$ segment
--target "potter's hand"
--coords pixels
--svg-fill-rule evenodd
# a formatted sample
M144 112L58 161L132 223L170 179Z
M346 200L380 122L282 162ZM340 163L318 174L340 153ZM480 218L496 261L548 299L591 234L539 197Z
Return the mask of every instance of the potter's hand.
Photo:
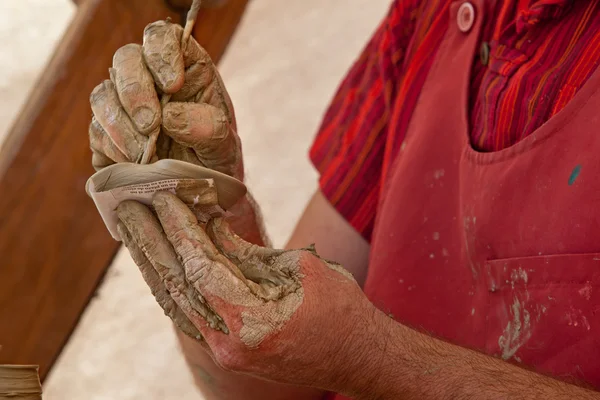
M362 334L364 323L373 308L351 275L339 266L321 259L312 249L285 251L259 247L246 242L231 232L224 220L212 220L204 230L186 206L175 196L166 192L156 193L153 203L157 218L147 207L132 201L122 203L117 210L123 228L129 232L127 247L141 249L166 286L170 296L204 337L216 362L226 369L242 372L277 381L327 388L335 386L323 371L340 371L338 379L344 379L344 359L348 360L348 354L363 355L360 349L344 348L351 335Z
M181 40L183 28L179 25L164 21L149 24L144 31L143 45L129 44L116 51L113 60L113 66L110 71L111 78L98 85L91 94L90 100L94 116L89 131L94 167L100 169L115 162L139 162L148 141L148 136L161 129L155 156L151 161L164 158L179 159L208 167L243 180L243 169L240 144L236 129L233 107L218 72L205 50L191 37L182 51ZM171 95L169 103L161 105L163 94Z

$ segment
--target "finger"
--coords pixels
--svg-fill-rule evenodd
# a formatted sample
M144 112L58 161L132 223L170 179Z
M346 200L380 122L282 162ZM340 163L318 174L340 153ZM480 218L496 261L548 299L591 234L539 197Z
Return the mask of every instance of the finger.
M185 80L181 89L173 95L172 101L183 101L194 100L197 96L201 96L204 91L213 81L216 74L216 68L206 50L202 48L194 38L190 37L183 54L185 69Z
M114 162L129 162L128 158L120 151L106 132L94 117L93 117L88 130L91 149L96 153L102 154Z
M195 103L206 103L223 110L228 120L234 129L236 129L232 102L230 98L218 71L215 70L215 77L205 90L197 95L195 99Z
M163 124L164 132L175 141L184 146L192 148L201 162L207 167L227 174L232 175L238 171L233 171L234 166L239 164L240 152L238 138L231 129L227 118L221 109L207 104L185 103L169 103L163 109Z
M195 39L191 37L184 52L184 61L186 69L185 76L185 82L182 88L173 96L172 101L177 102L184 102L191 101L197 103L202 103L211 105L222 110L230 124L234 124L233 105L219 73L215 65L206 50L200 46Z
M234 110L233 109L229 96L216 67L206 50L191 36L184 51L184 61L186 69L185 78L185 83L180 91L182 96L187 100L193 96L196 103L205 103L221 109L227 116L230 123L233 119L230 110ZM179 91L174 97L173 101L179 101L176 96L180 95Z
M112 160L102 153L95 151L97 150L92 150L92 165L95 170L98 171L106 167L114 164L114 161Z
M124 110L121 105L113 81L106 80L93 90L90 96L90 101L93 113L95 118L102 127L118 149L127 157L129 161L137 162L141 157L148 138L137 132L130 119Z
M283 251L259 246L246 241L233 232L229 224L221 218L217 218L212 220L207 224L206 229L207 234L218 250L228 258L232 260L237 264L243 263L253 257L267 257L280 254Z
M217 298L233 305L242 305L246 306L259 305L260 301L250 291L242 274L226 257L219 253L206 234L198 224L194 215L176 196L168 192L159 192L154 195L153 205L166 235L184 265L186 277L211 305L219 304L213 300ZM227 323L228 315L221 314Z
M148 134L160 125L160 105L154 85L154 79L144 63L142 52L142 46L135 44L129 44L122 47L115 52L113 59L113 64L112 75L121 104L133 122L138 131L143 134Z
M210 309L203 299L186 279L184 271L175 252L166 237L157 219L147 207L135 201L124 201L117 208L117 215L130 233L133 240L143 252L161 278L174 301L197 327L205 321L214 329L218 329L227 332L227 328L220 317Z
M147 66L161 91L165 93L172 94L180 90L184 83L184 62L180 44L181 37L183 30L179 25L164 21L158 21L147 25L144 31L143 46L143 56Z
M187 335L198 340L202 339L200 333L174 301L171 297L162 280L150 262L139 247L132 238L129 232L123 223L119 222L117 226L118 231L133 260L140 270L143 278L150 289L156 300L163 310L165 314L172 320L179 329Z

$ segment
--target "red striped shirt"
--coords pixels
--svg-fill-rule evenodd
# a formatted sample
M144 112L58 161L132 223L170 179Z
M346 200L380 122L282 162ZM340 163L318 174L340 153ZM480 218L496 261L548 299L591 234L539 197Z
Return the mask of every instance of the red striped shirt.
M421 89L449 23L449 0L395 0L385 18L340 86L323 120L322 125L310 151L311 160L320 173L320 189L336 208L366 239L370 240L385 176L394 159L399 156L406 131ZM487 2L490 9L481 40L482 55L473 64L470 98L470 132L472 145L480 151L498 151L510 146L532 133L553 115L560 111L582 86L600 63L600 1L548 0Z

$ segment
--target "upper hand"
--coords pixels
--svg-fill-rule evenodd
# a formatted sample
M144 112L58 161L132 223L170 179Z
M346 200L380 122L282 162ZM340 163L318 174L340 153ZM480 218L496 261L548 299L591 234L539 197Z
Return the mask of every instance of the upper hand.
M113 66L110 70L111 79L101 83L92 92L90 100L94 116L89 131L94 167L99 169L117 162L139 162L152 133L161 130L156 150L156 155L151 161L166 158L178 159L205 166L243 180L243 167L240 142L236 130L234 111L229 97L215 66L206 52L194 39L190 38L183 51L181 46L182 26L165 21L157 21L145 27L143 45L129 44L119 48L113 58ZM160 101L163 94L171 95L170 102L162 107Z
M261 247L247 243L231 232L225 222L218 219L210 222L205 230L197 224L195 217L177 197L167 192L156 193L153 205L157 217L146 207L136 202L124 202L117 209L122 226L129 234L125 244L130 248L140 248L149 262L145 267L158 273L171 298L187 316L187 320L202 334L216 362L226 369L250 374L277 381L333 389L344 378L349 359L362 357L365 353L351 345L356 335L363 335L373 307L350 274L338 265L322 259L311 249L284 251Z

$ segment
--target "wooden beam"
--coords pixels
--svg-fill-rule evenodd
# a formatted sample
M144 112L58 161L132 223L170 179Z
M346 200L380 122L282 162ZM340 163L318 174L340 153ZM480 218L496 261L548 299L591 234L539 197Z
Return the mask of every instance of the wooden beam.
M192 5L193 0L165 0L170 6L178 10L187 9ZM229 0L202 0L201 6L206 8L219 7L225 5Z
M111 239L91 201L84 192L84 183L93 172L87 136L87 130L91 115L88 98L91 91L98 83L107 78L114 51L126 43L141 41L143 29L147 23L168 17L178 21L179 16L166 7L164 0L87 0L80 5L75 17L30 98L0 149L0 363L40 364L40 378L44 378L65 344L118 249L118 243ZM216 60L222 55L240 18L247 0L232 0L228 6L202 14L197 25L203 41Z
M178 11L189 8L191 5L193 0L164 0L167 4L175 10ZM202 7L210 7L208 8L216 7L220 7L226 4L230 0L203 0ZM85 0L72 0L77 5L81 5Z
M197 21L194 27L193 35L200 45L207 50L213 60L217 62L222 58L233 35L243 16L244 12L249 0L224 0L225 6L214 8L207 8L201 10Z

